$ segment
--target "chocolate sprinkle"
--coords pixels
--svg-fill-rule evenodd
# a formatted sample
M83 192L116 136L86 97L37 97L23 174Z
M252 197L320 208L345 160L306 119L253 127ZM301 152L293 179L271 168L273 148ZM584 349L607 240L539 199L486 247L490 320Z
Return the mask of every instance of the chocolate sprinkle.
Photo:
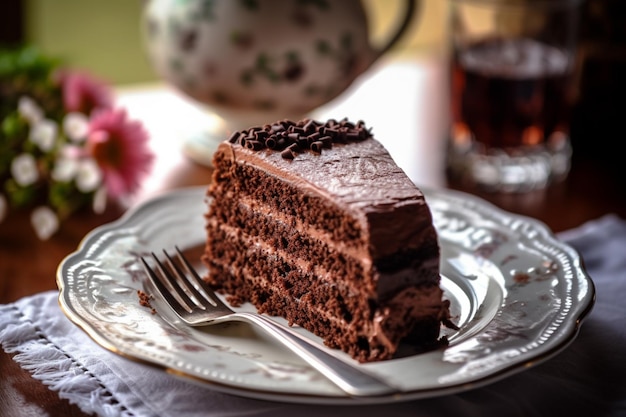
M233 133L228 140L231 143L237 143L256 152L265 149L281 152L281 156L285 159L294 159L300 152L311 151L319 155L323 148L330 149L333 143L345 143L364 140L372 137L371 129L367 129L363 121L359 121L355 124L345 118L339 121L331 119L324 123L307 118L296 122L287 119L264 125L251 128Z
M295 157L294 152L293 154L292 150L287 148L288 149L284 149L281 153L282 158L287 159L294 159Z
M323 146L324 146L322 142L320 141L316 141L312 143L311 144L310 148L313 152L317 153L321 153Z

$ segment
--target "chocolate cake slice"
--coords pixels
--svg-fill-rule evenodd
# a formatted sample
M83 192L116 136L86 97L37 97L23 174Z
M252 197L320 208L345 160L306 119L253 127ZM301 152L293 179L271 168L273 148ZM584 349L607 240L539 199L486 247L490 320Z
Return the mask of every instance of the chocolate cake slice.
M402 340L431 345L438 340L441 323L448 320L448 302L442 299L439 270L440 252L430 210L422 193L394 162L389 154L362 123L330 120L324 123L307 119L296 122L286 120L237 132L215 152L213 180L208 189L208 208L206 216L207 241L203 259L209 270L206 280L234 305L249 301L262 313L281 316L323 338L328 346L341 349L360 362L392 359Z

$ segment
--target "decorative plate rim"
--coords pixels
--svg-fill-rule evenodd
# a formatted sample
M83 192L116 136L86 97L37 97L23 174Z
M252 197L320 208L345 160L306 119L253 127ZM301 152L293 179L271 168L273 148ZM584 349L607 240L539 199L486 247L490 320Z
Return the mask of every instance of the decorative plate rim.
M174 190L153 198L129 210L117 220L94 229L83 238L76 251L67 256L58 267L59 303L66 316L101 346L124 357L154 366L169 373L222 392L253 398L295 403L336 404L372 404L405 401L457 393L486 385L541 363L562 351L576 338L582 322L592 308L595 300L595 289L576 250L556 238L546 225L534 219L504 211L479 198L462 192L443 189L423 189L430 206L442 249L442 285L463 328L457 333L449 332L450 344L447 348L383 362L359 365L402 389L398 394L369 398L349 397L305 365L272 359L272 346L264 343L259 354L253 353L262 345L251 339L252 347L245 345L247 338L226 339L234 351L214 349L206 357L194 351L221 339L221 334L197 334L179 322L155 301L159 316L140 306L136 291L145 290L141 278L142 272L134 262L144 252L178 244L201 245L204 231L201 211L206 206L205 185ZM423 374L398 376L398 370ZM190 351L180 350L174 342L182 342ZM189 214L199 214L190 223ZM173 232L178 227L190 229Z

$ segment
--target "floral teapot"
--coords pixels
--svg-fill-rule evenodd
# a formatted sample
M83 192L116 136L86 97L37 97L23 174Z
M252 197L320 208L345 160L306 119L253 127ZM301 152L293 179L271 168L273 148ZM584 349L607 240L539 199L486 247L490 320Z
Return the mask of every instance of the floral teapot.
M208 106L226 120L239 119L242 128L286 118L298 118L333 99L341 93L404 35L418 9L416 0L407 0L400 24L391 30L386 43L378 48L371 47L366 12L360 0L158 0L149 0L145 3L142 19L142 30L149 59L158 75L187 95Z

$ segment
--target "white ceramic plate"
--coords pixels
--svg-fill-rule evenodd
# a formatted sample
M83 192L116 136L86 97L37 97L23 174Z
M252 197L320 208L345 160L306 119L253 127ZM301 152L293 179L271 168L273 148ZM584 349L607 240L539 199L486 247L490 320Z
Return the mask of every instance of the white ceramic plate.
M157 300L152 303L158 314L140 305L137 290L144 290L144 273L139 261L140 256L179 246L198 262L204 240L205 187L178 190L147 202L115 222L96 229L87 235L78 249L60 264L57 276L61 305L67 316L102 346L126 357L155 365L169 372L219 391L248 397L300 403L333 404L383 403L444 395L478 387L523 370L557 354L575 338L581 320L591 309L595 296L593 284L581 266L580 258L572 248L557 240L544 224L502 211L483 201L462 193L440 190L425 191L432 210L442 249L442 284L460 331L443 330L451 340L448 347L421 354L408 354L398 359L359 365L401 389L401 394L366 398L350 398L284 348L246 324L191 328L178 321L168 308ZM297 330L316 340L320 339L301 329ZM345 354L334 352L350 361Z

